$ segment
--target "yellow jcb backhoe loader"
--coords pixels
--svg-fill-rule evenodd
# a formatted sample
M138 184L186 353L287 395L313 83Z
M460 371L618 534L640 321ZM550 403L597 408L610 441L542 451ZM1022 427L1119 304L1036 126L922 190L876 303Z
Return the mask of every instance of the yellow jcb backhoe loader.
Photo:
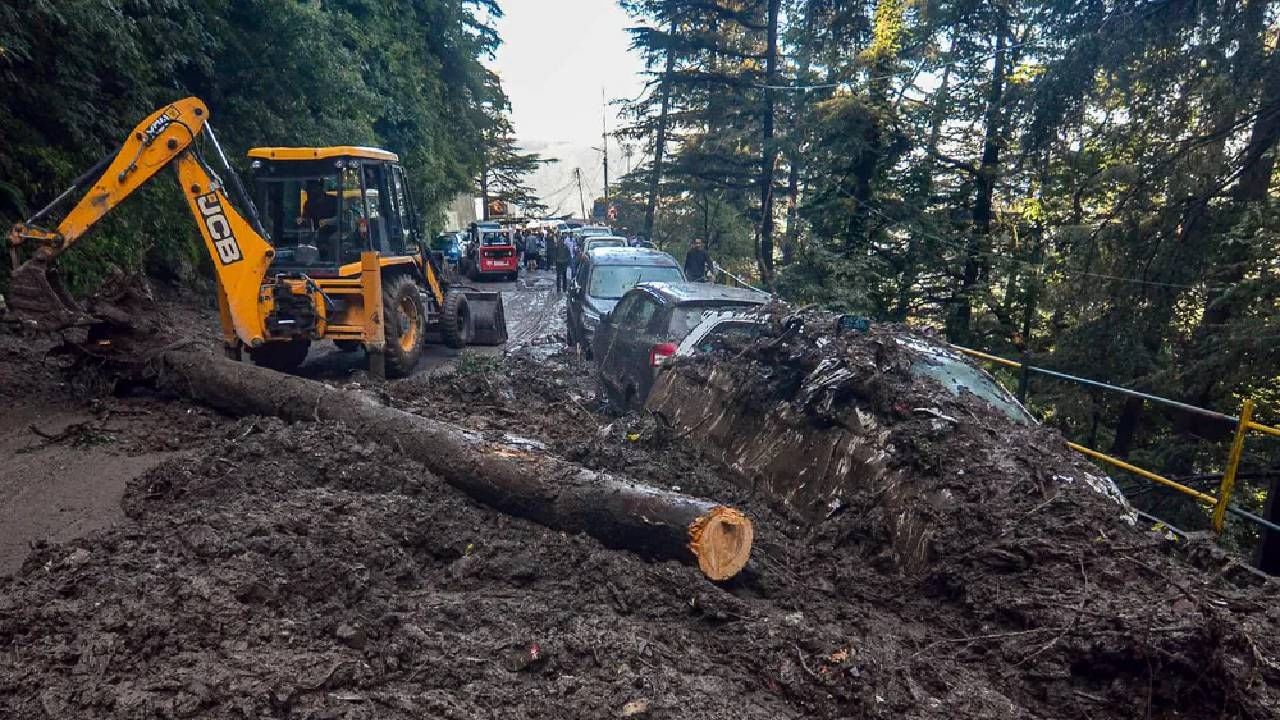
M500 293L449 285L428 247L396 154L365 147L255 148L249 152L257 199L249 197L225 157L210 124L207 106L197 98L186 98L157 111L140 123L117 153L106 158L27 222L15 225L8 236L15 269L8 302L16 315L39 323L68 324L84 316L49 273L51 262L81 239L92 226L159 171L172 164L216 271L218 297L226 351L235 359L246 349L255 363L285 371L295 370L304 360L312 341L332 340L345 350L366 349L372 372L400 378L411 372L421 356L427 332L438 331L449 348L506 342L506 328ZM249 219L233 206L222 180L205 161L195 140L206 135ZM53 231L40 227L60 206L78 196L78 201ZM20 266L23 247L34 247L34 255Z

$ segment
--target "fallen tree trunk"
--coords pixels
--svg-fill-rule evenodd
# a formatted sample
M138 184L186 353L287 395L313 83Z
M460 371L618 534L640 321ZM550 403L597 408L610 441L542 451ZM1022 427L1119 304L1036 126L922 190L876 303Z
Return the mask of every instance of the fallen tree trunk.
M360 439L374 439L399 450L469 496L500 511L564 531L586 533L610 546L637 551L652 557L672 558L696 564L711 580L727 580L742 570L750 555L754 526L740 511L713 502L592 471L513 443L493 441L463 428L384 406L363 395L200 352L173 351L162 354L162 387L232 415L270 415L293 421L337 421L349 425Z

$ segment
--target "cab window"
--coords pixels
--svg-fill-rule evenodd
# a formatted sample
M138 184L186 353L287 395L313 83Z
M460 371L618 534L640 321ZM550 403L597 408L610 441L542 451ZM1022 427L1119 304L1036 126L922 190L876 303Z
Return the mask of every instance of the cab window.
M376 251L385 253L391 251L389 222L393 217L390 206L390 194L387 188L385 166L374 164L363 165L361 176L365 215L365 225L362 231L367 234L368 247Z
M399 227L400 249L410 246L412 239L412 215L407 200L404 175L402 168L394 165L391 177L392 187L391 194Z

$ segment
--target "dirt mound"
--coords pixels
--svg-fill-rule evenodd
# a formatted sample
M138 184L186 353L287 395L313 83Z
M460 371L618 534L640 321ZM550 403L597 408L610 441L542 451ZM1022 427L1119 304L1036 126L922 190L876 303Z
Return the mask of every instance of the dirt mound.
M455 372L360 388L393 405L490 433L522 436L574 461L739 505L756 521L756 544L749 570L725 586L709 583L694 567L647 561L584 537L558 533L478 506L390 448L393 439L357 436L340 424L226 420L150 397L110 401L143 408L159 443L176 439L190 449L131 484L124 501L128 522L84 539L38 548L15 577L0 580L0 717L601 718L1277 717L1275 589L1238 588L1226 567L1201 569L1178 543L1119 522L1111 501L1081 502L1059 482L1034 471L1039 449L1011 457L986 449L1049 444L1053 436L1033 427L1016 431L973 404L900 379L891 356L808 406L815 427L836 421L849 404L887 423L904 452L888 466L908 479L904 503L932 487L951 491L951 504L918 506L934 530L930 563L908 568L893 548L894 517L873 495L850 495L839 511L814 523L752 486L680 431L649 416L612 417L599 413L589 367L572 355L539 353L500 361L469 357ZM767 408L802 383L831 351L796 337L755 353L742 368L778 379L754 386L756 408ZM944 432L913 407L977 416ZM124 436L130 452L147 447L144 433Z
M839 567L838 577L878 576L870 582L898 588L903 609L931 619L944 636L919 652L942 652L988 664L1017 703L1115 705L1139 715L1191 714L1256 716L1277 712L1273 691L1280 672L1274 585L1245 589L1260 582L1235 560L1201 568L1161 533L1136 526L1128 507L1116 501L1114 486L1067 448L1059 434L1027 421L1011 398L971 376L973 370L934 339L894 327L877 328L866 334L832 332L832 317L775 317L764 338L729 342L717 352L682 363L657 388L649 403L775 503L796 510L811 520L810 550L826 551Z

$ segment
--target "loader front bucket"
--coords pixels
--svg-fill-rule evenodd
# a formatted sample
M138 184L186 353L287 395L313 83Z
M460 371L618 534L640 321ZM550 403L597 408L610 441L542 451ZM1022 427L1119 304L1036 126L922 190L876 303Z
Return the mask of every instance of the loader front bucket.
M12 273L8 298L8 306L13 315L21 320L34 323L46 329L61 329L87 320L87 316L64 288L59 278L49 269L49 261L41 255L36 255L16 268Z
M471 315L472 329L471 344L479 346L494 346L504 344L508 338L501 293L475 290L466 290L467 304Z

